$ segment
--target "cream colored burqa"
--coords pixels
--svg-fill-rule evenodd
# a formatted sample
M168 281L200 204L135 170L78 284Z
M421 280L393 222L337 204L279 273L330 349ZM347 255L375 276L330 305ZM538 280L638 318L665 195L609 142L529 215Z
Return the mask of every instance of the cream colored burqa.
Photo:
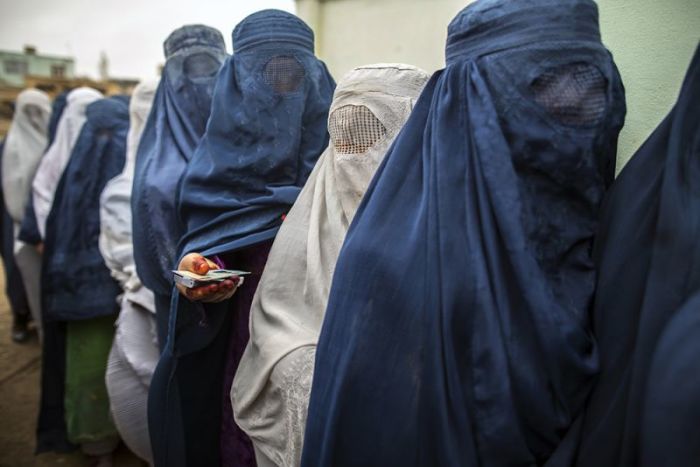
M348 228L375 171L406 120L429 75L409 65L381 64L355 68L338 84L330 111L328 125L331 143L319 160L306 184L286 218L273 244L268 261L251 307L250 324L251 339L245 351L233 383L231 394L235 420L253 441L258 467L299 465L317 340L323 321L336 260Z
M153 293L142 284L137 274L133 256L131 198L135 162L138 146L154 99L157 81L140 83L134 90L130 103L130 125L127 141L126 162L122 173L108 182L101 196L99 249L112 275L121 285L123 293L120 297L120 311L113 343L109 356L106 377L106 384L110 400L110 409L116 426L125 444L137 455L149 463L153 464L147 420L147 401L150 384L159 356L154 313L155 309Z
M2 161L2 187L8 212L13 220L15 238L13 248L14 257L25 287L29 308L40 336L42 339L40 288L41 257L36 248L21 241L17 238L31 192L31 184L46 148L48 137L48 125L51 113L51 104L47 93L34 89L26 89L17 96L15 112L6 140Z
M16 100L16 106L14 116L7 135L2 161L2 186L7 209L15 224L20 224L23 219L28 199L31 192L31 184L47 145L48 137L48 125L51 113L51 104L49 96L44 92L34 89L28 89L19 93Z

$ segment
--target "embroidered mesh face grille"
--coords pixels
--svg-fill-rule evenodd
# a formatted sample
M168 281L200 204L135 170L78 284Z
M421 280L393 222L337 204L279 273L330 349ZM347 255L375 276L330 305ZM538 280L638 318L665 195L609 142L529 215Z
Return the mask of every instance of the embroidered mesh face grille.
M541 74L530 86L536 102L543 107L554 117L564 124L574 126L590 126L599 123L605 112L607 83L605 78L597 67L586 63L572 63L550 69Z
M284 94L296 91L301 85L303 81L305 73L305 69L295 57L291 56L275 56L268 61L263 71L263 76L265 83L269 85L275 92Z
M189 56L185 58L183 65L184 74L191 79L211 77L219 71L220 63L215 58L208 54L204 53L197 53Z
M330 116L329 123L329 132L332 143L337 153L342 154L359 154L367 152L372 146L386 134L386 129L382 124L366 106L346 105L334 110Z

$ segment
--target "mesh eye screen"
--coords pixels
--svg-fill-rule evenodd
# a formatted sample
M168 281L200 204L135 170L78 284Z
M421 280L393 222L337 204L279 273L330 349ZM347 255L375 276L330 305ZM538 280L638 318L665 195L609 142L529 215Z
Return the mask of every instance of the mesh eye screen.
M534 94L535 101L563 124L575 126L588 126L597 124L604 115L606 106L606 93L607 83L605 78L595 66L584 63L573 63L547 70L531 84L531 89Z
M382 124L368 108L364 106L347 105L336 109L331 115L329 123L329 132L332 143L337 153L342 154L359 154L367 152L370 148L386 134L386 129Z
M183 70L186 76L190 78L210 77L217 73L220 66L220 63L213 57L207 54L202 53L200 54L195 54L187 57L184 61L183 66Z
M296 91L301 85L303 81L305 73L304 68L297 59L291 56L275 56L269 60L265 66L263 73L264 80L275 92L284 94Z

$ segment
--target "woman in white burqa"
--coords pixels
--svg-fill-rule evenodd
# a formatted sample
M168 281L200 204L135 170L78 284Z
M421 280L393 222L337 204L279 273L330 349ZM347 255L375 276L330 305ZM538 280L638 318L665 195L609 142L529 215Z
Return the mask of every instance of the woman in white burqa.
M110 408L116 426L126 445L137 455L149 463L153 464L147 421L147 408L148 388L159 357L156 331L154 297L152 292L143 286L137 274L133 256L131 197L136 155L140 139L153 102L157 85L156 81L140 83L135 89L130 102L130 126L127 138L127 154L123 172L108 183L101 196L99 249L112 275L121 285L123 293L120 297L120 313L116 324L117 328L108 361L106 384L110 400Z
M231 394L235 420L250 437L254 445L258 466L299 466L316 346L324 316L336 260L349 226L374 173L406 120L428 77L425 72L409 65L381 64L356 68L346 75L336 89L329 116L330 145L322 155L297 200L285 219L273 245L252 305L250 319L250 338L234 380Z
M7 136L2 159L2 187L7 210L14 223L14 250L15 260L25 286L30 312L41 337L40 281L41 256L34 246L24 243L17 238L31 192L31 184L46 148L48 137L48 127L51 111L50 97L44 92L34 89L28 89L19 93L16 100L15 112Z

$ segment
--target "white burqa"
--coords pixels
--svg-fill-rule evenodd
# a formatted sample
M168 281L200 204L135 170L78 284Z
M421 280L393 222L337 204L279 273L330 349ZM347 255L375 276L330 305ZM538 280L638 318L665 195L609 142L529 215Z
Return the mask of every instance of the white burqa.
M21 241L17 238L31 192L31 184L43 155L48 141L48 128L51 112L51 104L49 96L44 92L34 89L28 89L21 92L17 97L14 116L8 132L2 159L2 187L8 212L13 220L15 237L13 249L15 260L23 281L31 314L41 337L41 315L40 282L41 257L36 248Z
M121 285L123 293L120 297L120 313L116 325L115 336L108 360L106 383L114 422L125 444L137 455L149 463L153 463L147 420L147 401L150 382L159 357L154 313L155 309L153 293L143 286L137 274L133 256L131 198L135 160L139 142L154 99L157 82L147 81L140 84L135 88L130 103L130 125L127 141L126 162L122 173L107 183L101 195L99 249L112 275Z
M41 161L32 184L34 209L40 234L44 239L46 230L46 222L53 202L54 194L64 170L68 162L81 130L86 120L85 111L89 104L103 97L101 93L91 88L82 87L74 90L68 94L64 111L59 121L54 140Z
M319 160L276 237L252 305L250 315L250 342L246 348L232 386L231 396L236 422L250 437L254 445L258 466L299 466L316 346L324 316L336 260L350 223L375 171L407 118L429 75L409 65L381 64L355 68L338 84L330 111L328 125L331 143Z

